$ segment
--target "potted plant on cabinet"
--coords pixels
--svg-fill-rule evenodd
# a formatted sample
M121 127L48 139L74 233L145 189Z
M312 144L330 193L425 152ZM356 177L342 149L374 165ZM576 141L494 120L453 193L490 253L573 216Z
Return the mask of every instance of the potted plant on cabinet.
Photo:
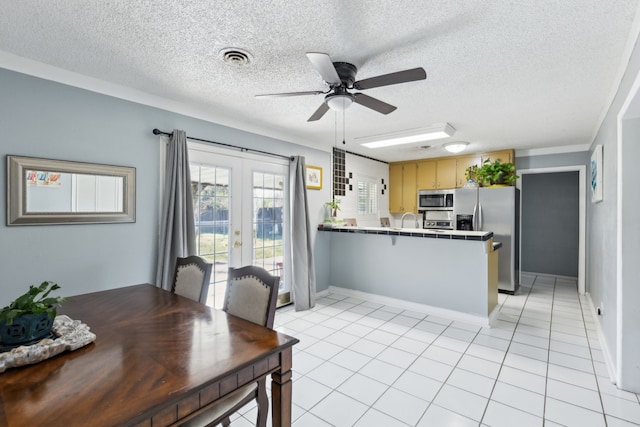
M476 176L478 183L484 186L508 186L515 182L520 177L515 174L515 166L511 163L502 163L498 158L493 162L488 158L483 162L482 166L477 169Z
M9 348L32 344L50 336L58 305L64 301L65 297L49 297L49 293L61 288L56 284L46 280L39 286L30 286L28 291L0 310L0 347Z
M466 168L465 173L466 182L464 186L464 187L469 188L477 188L478 186L478 180L477 173L479 168L477 165L473 165Z

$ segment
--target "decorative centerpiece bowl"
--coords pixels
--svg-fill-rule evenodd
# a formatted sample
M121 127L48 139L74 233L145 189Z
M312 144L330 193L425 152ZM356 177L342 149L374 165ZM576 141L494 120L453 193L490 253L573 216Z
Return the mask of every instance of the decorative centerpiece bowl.
M53 336L51 331L56 314L56 308L66 298L60 297L48 297L51 292L61 288L56 284L45 280L40 286L30 286L29 291L19 297L10 304L0 310L0 351L7 351L15 347L33 344L41 340Z

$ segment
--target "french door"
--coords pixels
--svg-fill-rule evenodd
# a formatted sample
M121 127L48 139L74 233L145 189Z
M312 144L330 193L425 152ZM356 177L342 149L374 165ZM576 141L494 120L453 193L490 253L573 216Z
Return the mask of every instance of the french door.
M286 295L290 288L284 272L288 250L288 180L289 166L287 162L265 158L233 156L208 146L190 143L189 151L196 232L197 253L213 264L207 304L218 308L222 307L227 278L228 267L238 267L246 265L258 265L275 275L281 276L280 294Z

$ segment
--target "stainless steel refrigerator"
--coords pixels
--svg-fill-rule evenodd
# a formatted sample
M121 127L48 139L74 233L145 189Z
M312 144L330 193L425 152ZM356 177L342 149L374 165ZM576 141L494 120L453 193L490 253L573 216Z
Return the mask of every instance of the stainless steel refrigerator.
M519 283L519 189L511 186L495 188L468 188L456 189L454 193L454 213L457 230L460 224L465 224L464 216L472 215L472 229L478 231L492 231L494 235L494 242L501 242L502 246L499 250L498 257L499 279L499 290L512 294L518 289Z

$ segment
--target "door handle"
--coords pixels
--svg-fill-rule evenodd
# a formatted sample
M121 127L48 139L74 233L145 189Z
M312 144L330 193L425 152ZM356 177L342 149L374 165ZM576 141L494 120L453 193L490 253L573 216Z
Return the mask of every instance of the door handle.
M474 207L473 212L472 223L472 227L473 231L479 231L479 227L478 224L479 220L478 215L478 205L477 203Z

